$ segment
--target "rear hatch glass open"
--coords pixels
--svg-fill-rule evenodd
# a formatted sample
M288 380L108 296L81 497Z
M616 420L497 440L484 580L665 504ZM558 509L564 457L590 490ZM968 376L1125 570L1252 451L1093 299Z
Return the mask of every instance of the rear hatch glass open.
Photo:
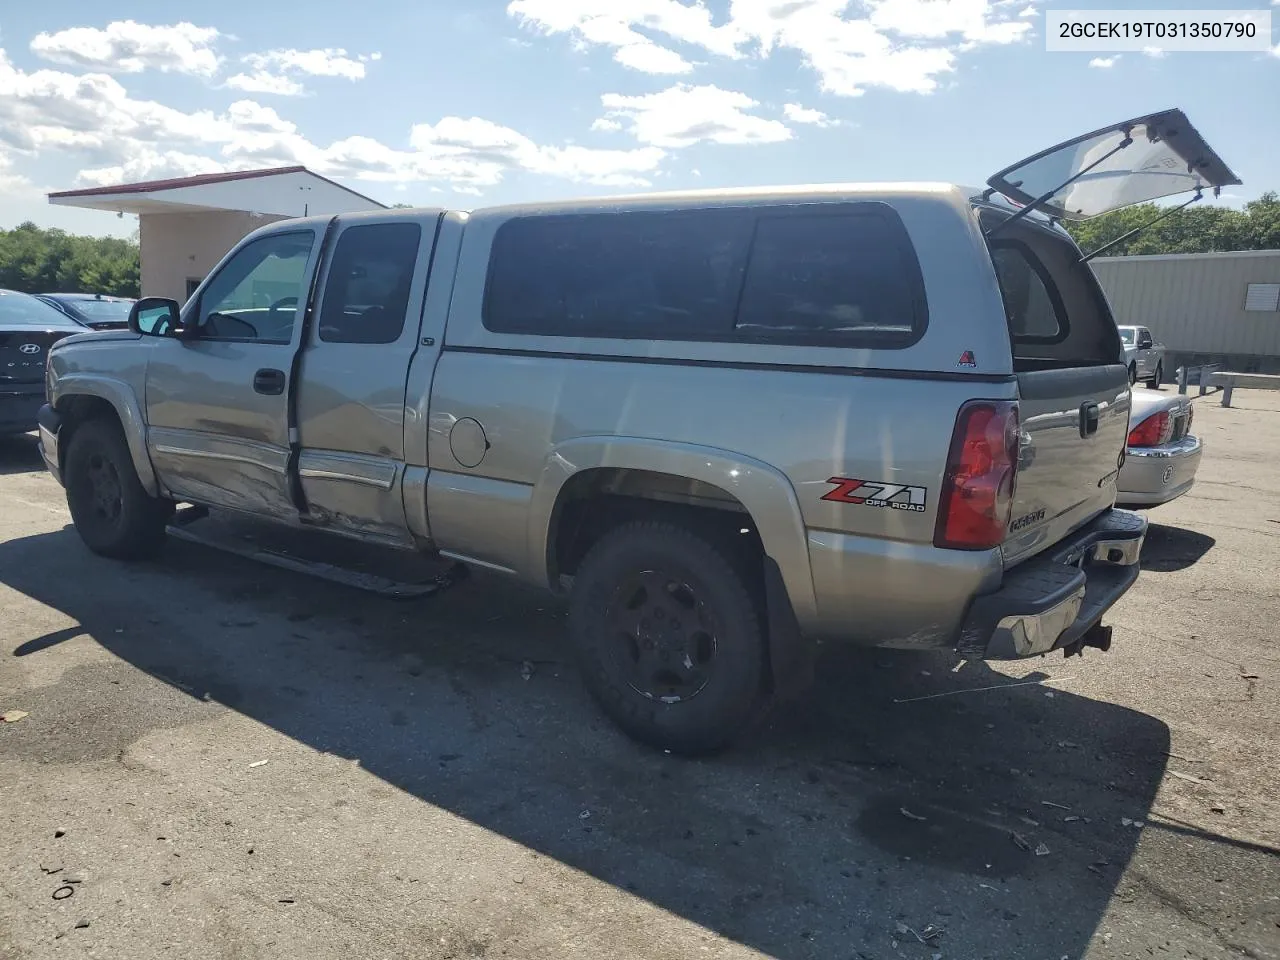
M1216 189L1241 182L1178 109L1171 109L1125 121L1061 143L1001 170L987 181L994 190L1022 205L1034 205L1038 211L1059 219L1083 220L1123 207L1201 189Z

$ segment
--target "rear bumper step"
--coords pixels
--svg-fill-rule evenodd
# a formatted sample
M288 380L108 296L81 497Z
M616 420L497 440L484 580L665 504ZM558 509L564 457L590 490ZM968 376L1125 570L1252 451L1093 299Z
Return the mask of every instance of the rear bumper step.
M1146 518L1129 511L1112 509L1058 544L1049 555L1035 558L1007 572L999 590L975 598L963 624L957 649L963 656L986 659L1019 659L1062 649L1069 655L1081 652L1086 645L1108 650L1110 643L1110 629L1099 625L1102 617L1139 577L1139 559L1147 528Z

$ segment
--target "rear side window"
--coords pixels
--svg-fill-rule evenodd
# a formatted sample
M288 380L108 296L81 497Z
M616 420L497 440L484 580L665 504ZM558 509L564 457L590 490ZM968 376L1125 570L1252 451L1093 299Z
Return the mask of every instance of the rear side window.
M879 340L881 346L906 345L913 340L921 317L914 293L920 288L919 269L904 230L880 214L764 216L758 221L736 329L750 337L773 336L836 341L847 339Z
M1005 307L1010 333L1015 343L1055 343L1067 337L1068 329L1060 300L1047 271L1026 246L1016 241L991 243L991 254Z
M731 329L750 236L750 221L741 210L726 209L685 213L643 212L515 219L503 225L496 235L486 298L485 324L495 331L546 335L639 338L725 336Z
M343 231L336 246L325 287L319 325L319 337L324 342L382 344L395 342L402 333L422 230L417 223L386 223L350 227Z
M922 278L904 227L890 209L879 204L771 208L732 207L668 212L649 211L519 218L500 226L494 242L483 317L486 328L498 332L555 336L829 344L841 346L906 346L923 332L925 316Z

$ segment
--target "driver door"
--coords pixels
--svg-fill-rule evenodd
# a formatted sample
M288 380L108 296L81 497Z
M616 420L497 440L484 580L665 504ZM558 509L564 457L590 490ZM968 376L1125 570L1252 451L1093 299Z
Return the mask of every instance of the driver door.
M176 498L281 519L296 518L288 471L290 452L288 417L289 380L301 332L301 319L316 266L319 235L314 228L282 225L282 229L246 242L222 262L183 310L183 328L192 328L184 338L154 338L145 377L149 453L163 484Z

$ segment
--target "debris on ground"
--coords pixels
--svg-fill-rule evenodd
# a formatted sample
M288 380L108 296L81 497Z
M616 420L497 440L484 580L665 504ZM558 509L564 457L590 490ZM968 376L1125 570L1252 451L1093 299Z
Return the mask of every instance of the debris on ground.
M247 768L251 769L263 766L268 763L268 759L263 759L249 764Z
M1132 827L1137 829L1141 829L1145 826L1145 822L1140 820L1135 820L1128 818L1121 818L1121 825L1127 827Z
M1169 775L1185 781L1197 784L1202 784L1211 782L1207 779L1176 771L1168 770Z
M933 942L943 934L944 930L932 924L928 925L918 932L908 925L900 921L895 926L897 934L904 937L909 934L915 938L919 943L934 946Z
M534 672L534 664L530 661L526 660L521 663L520 672L522 679L527 681L530 680Z
M591 811L583 809L578 815L580 820L588 820L591 816Z
M1010 835L1013 842L1021 849L1025 851L1029 851L1032 849L1030 843L1022 835L1015 831L1011 831Z
M1040 827L1041 825L1038 821L1026 816L1020 816L1019 819L1022 822L1030 826L1036 827Z
M90 927L90 921L87 919L80 919L75 925L75 929L84 929Z
M1051 852L1047 845L1042 842L1037 845L1034 851L1036 856L1045 856L1050 855Z
M1076 815L1070 815L1062 818L1062 822L1066 823L1082 821L1086 823L1090 822L1088 818L1083 817Z
M1202 759L1192 758L1180 755L1173 752L1166 751L1165 755L1171 758L1179 760L1188 763L1201 763L1206 762Z
M15 723L29 716L29 712L21 710L16 709L0 714L0 722L9 723Z
M1063 810L1071 810L1070 806L1050 801L1045 800L1040 802L1044 806L1051 808Z
M64 900L69 898L74 895L75 889L73 886L64 884L56 888L52 894L52 899L57 900Z
M58 828L60 829L55 829L54 834L55 839L64 837L66 833L65 829Z
M50 868L40 864L41 871L47 875L55 874L61 872L64 868L60 866Z
M918 815L910 811L904 807L900 807L900 811L901 815L912 821L923 822L928 819L924 816Z

